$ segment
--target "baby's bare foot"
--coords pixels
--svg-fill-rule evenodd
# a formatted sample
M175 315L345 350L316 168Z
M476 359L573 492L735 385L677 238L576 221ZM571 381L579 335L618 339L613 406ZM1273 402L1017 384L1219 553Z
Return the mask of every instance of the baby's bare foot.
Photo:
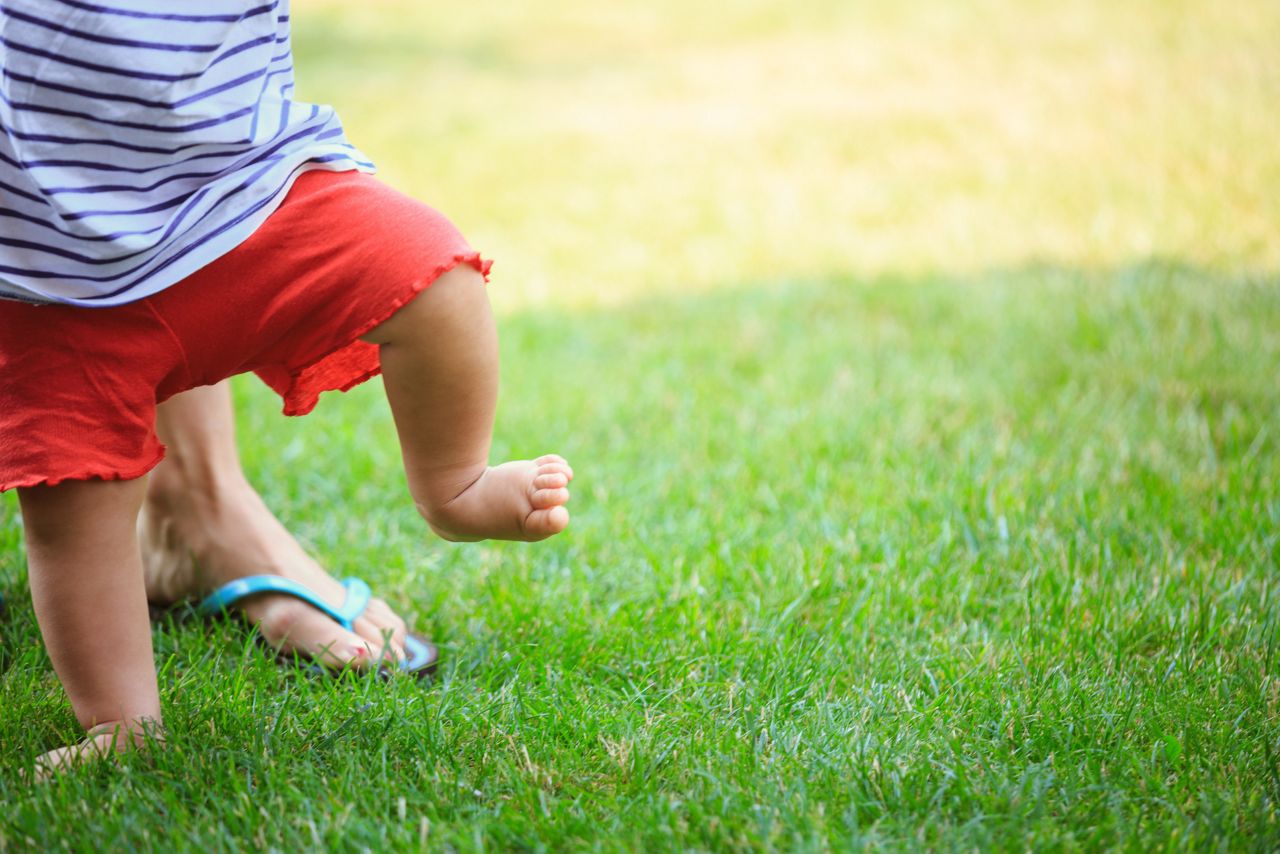
M561 456L546 455L534 460L513 461L489 468L474 482L454 499L430 514L428 521L433 531L450 541L472 541L486 539L537 541L558 534L567 527L570 517L565 505L571 496L567 487L573 476L573 470Z
M331 605L340 605L347 590L308 555L270 511L249 484L242 480L215 488L185 482L176 470L166 470L167 460L155 472L139 521L148 599L156 605L202 596L236 578L259 574L278 575L302 583ZM402 658L406 626L384 601L374 598L349 632L302 600L284 594L265 594L247 599L235 606L272 646L284 652L300 652L333 667L369 667L385 656Z
M36 760L34 773L29 779L33 782L42 782L52 779L57 775L88 761L105 758L112 755L146 747L149 740L154 743L163 743L163 728L158 722L145 719L136 719L130 724L113 722L96 726L91 729L84 740L77 744L48 751Z

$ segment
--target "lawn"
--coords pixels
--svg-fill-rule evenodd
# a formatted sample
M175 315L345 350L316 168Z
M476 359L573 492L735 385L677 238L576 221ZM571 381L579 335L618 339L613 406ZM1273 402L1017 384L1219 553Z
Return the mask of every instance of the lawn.
M1280 7L1268 2L807 2L471 4L466 11L404 0L349 5L319 0L295 8L300 96L334 103L387 179L447 212L496 264L490 292L500 315L504 379L494 456L563 452L577 470L570 532L548 543L452 545L432 539L407 500L391 423L378 382L326 399L311 417L290 421L256 380L236 385L245 466L268 502L334 573L360 575L445 647L437 682L320 679L274 663L238 622L202 622L179 610L156 626L167 748L30 787L17 776L41 751L76 738L76 723L43 651L28 598L15 499L0 499L0 585L10 605L0 627L0 849L636 849L1274 849L1280 845L1280 555L1280 53Z

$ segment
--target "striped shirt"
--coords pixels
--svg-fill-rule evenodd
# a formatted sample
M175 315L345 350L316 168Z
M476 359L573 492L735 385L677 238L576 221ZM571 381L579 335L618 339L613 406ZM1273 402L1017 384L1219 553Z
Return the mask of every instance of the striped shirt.
M0 297L101 307L136 301L174 284L245 241L280 203L295 177L307 169L374 171L372 163L347 141L334 109L294 100L288 0L0 0Z

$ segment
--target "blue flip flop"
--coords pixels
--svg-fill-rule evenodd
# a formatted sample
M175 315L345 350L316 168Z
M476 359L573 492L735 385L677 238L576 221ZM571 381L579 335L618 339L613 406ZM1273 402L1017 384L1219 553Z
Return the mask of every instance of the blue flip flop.
M347 592L343 603L337 609L325 602L311 589L295 581L274 575L254 575L235 580L220 587L200 602L195 611L204 617L223 614L246 597L266 593L283 593L301 599L326 614L346 630L351 631L355 620L364 612L372 594L367 583L357 578L348 578L341 581ZM437 646L418 634L408 633L405 640L405 658L400 664L400 671L415 676L429 675L435 670L439 655Z

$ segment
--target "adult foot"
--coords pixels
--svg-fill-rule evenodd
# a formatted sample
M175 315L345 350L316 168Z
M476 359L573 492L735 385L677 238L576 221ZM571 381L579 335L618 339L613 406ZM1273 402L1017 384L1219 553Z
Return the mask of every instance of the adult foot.
M435 533L450 541L472 541L486 539L538 541L559 533L567 527L570 517L565 505L571 496L567 487L573 476L573 470L561 456L546 455L534 460L513 461L487 468L482 475L452 500L428 514L428 522Z
M347 590L308 555L271 512L254 489L239 476L215 487L191 488L179 469L165 461L154 471L138 524L149 601L161 605L184 599L201 597L237 578L262 574L278 575L304 584L330 605L341 605ZM405 623L382 599L372 598L365 613L354 621L353 631L345 630L326 615L295 597L270 593L252 597L235 606L270 645L284 652L300 652L332 667L367 667L388 658L404 658Z

